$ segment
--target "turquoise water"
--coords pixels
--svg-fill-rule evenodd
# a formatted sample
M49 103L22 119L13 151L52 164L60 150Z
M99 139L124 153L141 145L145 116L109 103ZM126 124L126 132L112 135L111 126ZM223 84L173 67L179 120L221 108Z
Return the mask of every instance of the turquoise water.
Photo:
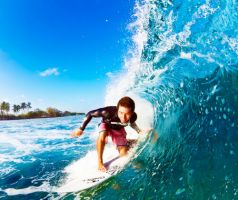
M95 149L95 137L94 130L97 125L98 121L94 121L90 124L84 137L79 139L72 139L68 137L72 129L77 127L83 117L78 117L0 122L1 155L0 160L0 197L8 199L72 199L76 198L85 199L204 199L238 199L238 176L237 172L238 162L238 40L238 14L238 3L234 1L169 1L148 0L140 3L135 12L137 17L132 27L134 34L133 40L135 45L130 55L132 59L126 60L125 80L121 75L117 80L119 86L108 92L107 96L112 97L122 93L132 93L149 102L153 108L153 125L154 131L140 147L138 156L120 173L99 186L80 193L73 193L62 196L50 191L53 186L60 185L65 177L64 170L67 165L83 156L90 150ZM6 193L7 188L23 189L30 192L9 197ZM157 133L160 139L155 140Z
M141 17L143 26L140 31L146 33L140 59L140 67L136 72L136 76L130 89L136 92L151 103L154 109L154 127L160 135L160 138L154 146L148 145L137 159L145 164L145 168L141 169L141 173L136 175L137 180L128 186L136 191L134 195L141 200L145 198L152 199L238 199L238 177L236 172L238 164L238 58L238 23L238 3L234 1L146 1L144 8L147 14ZM132 198L132 195L123 196Z
M97 126L98 120L93 120L82 138L75 139L69 138L72 132L82 121L83 116L78 116L76 117L68 117L45 119L22 120L10 121L1 121L0 124L0 186L0 197L3 197L7 199L36 199L54 197L54 194L51 194L53 186L59 186L65 175L63 171L65 167L74 161L79 159L87 153L91 149L95 148L95 140L91 131L95 130L95 126ZM8 188L23 189L18 196L11 192L8 194L14 196L8 196L4 190Z

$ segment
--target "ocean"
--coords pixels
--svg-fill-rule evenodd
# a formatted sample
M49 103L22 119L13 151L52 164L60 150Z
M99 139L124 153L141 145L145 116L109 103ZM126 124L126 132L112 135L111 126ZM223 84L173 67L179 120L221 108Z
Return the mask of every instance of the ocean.
M238 93L238 2L233 0L221 1L198 0L190 1L145 0L136 2L132 22L128 27L132 33L132 44L125 59L125 65L107 87L107 93L105 97L105 105L113 105L122 95L128 95L135 99L139 125L144 128L149 127L153 128L145 141L140 144L137 155L120 173L98 186L82 192L63 195L53 192L53 188L63 184L66 176L64 170L67 166L83 157L90 151L95 149L96 129L99 119L93 119L82 138L70 139L69 134L82 122L83 116L43 119L8 121L0 122L0 199L7 199L166 199L192 199L196 200L211 199L238 199Z

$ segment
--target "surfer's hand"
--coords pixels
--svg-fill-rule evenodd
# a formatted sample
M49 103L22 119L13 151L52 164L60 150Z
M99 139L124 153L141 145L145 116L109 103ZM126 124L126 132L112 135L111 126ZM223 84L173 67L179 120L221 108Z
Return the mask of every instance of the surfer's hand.
M140 130L139 134L145 134L152 130L152 128L147 128L149 129L141 130Z
M83 130L82 130L79 128L75 130L71 135L71 137L78 137L82 135L83 134Z
M103 171L101 172L106 172L107 170L105 166L101 163L99 163L98 166L98 170Z

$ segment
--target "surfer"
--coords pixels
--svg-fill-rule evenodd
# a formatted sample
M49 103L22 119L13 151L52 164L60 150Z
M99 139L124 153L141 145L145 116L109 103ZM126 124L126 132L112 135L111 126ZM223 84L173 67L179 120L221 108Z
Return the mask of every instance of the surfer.
M126 138L126 132L124 127L130 125L138 134L145 132L138 127L136 123L137 115L135 112L135 104L133 100L129 97L125 96L125 97L121 98L117 104L117 106L110 106L101 108L88 112L80 128L76 129L71 135L73 137L81 136L87 125L93 117L102 117L102 120L98 127L99 131L99 136L97 140L97 146L96 144L97 149L98 159L98 169L102 171L106 171L106 168L103 163L103 155L104 147L107 142L107 137L109 136L112 138L112 142L116 145L120 156L126 155L130 145Z

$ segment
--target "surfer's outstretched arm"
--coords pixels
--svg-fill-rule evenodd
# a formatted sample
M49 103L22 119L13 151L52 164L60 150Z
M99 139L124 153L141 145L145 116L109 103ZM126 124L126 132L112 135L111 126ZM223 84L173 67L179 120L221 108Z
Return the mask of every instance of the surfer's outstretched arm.
M108 113L105 110L105 108L98 108L100 109L93 110L88 112L85 117L81 126L79 127L81 128L76 129L71 135L71 137L75 137L80 136L82 135L84 130L93 117L106 117L104 116Z
M131 126L138 134L142 134L147 133L152 130L152 128L148 128L145 130L140 129L135 122L131 124Z
M142 130L139 128L135 122L133 122L133 124L132 122L130 126L139 134Z

